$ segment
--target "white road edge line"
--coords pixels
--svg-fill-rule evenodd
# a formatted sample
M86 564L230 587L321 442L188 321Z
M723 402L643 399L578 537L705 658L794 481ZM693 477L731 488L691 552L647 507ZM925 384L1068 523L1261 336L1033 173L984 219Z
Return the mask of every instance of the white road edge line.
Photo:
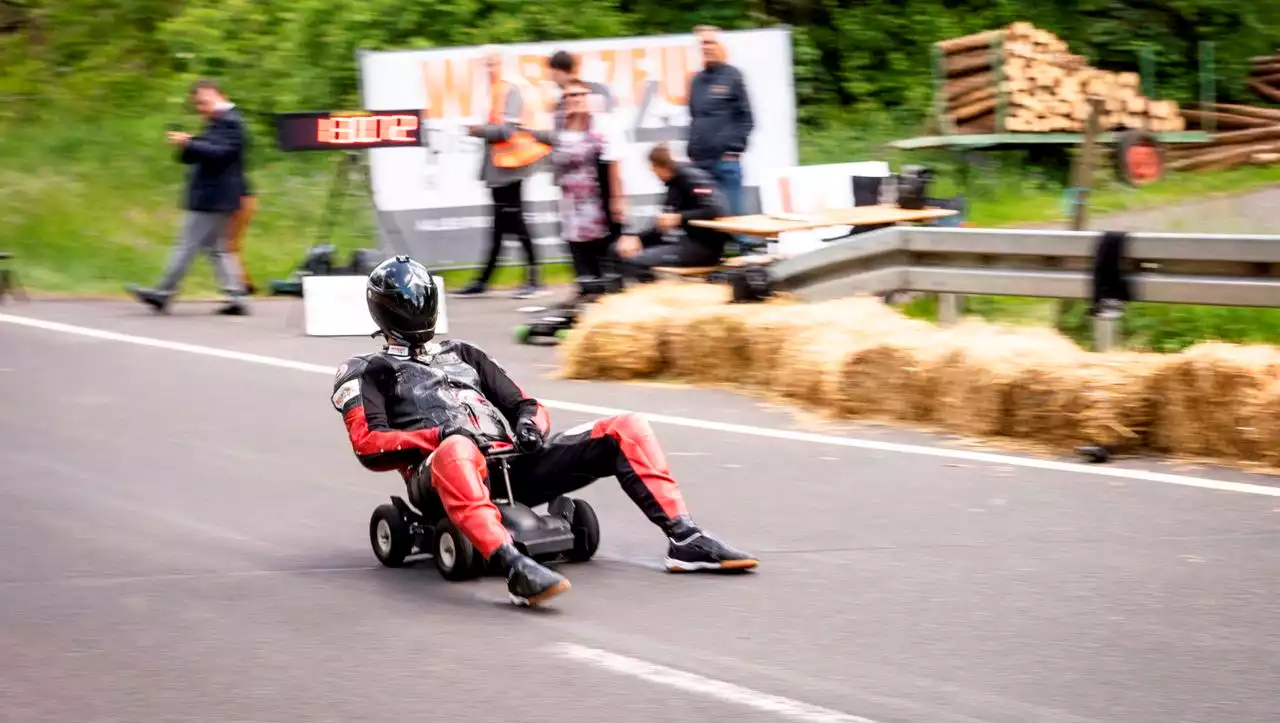
M653 423L735 434L850 448L926 456L1136 481L1150 482L1280 498L1280 487L1178 475L1142 470L1100 466L974 451L888 442L866 439L751 426L644 412L644 416ZM336 371L336 364L332 367L298 361L114 332L1 313L0 322L136 345L170 350L332 376ZM549 409L603 416L623 414L632 411L542 398L541 402Z
M625 675L678 689L780 715L807 723L877 723L868 719L739 686L734 684L659 665L598 649L569 643L560 643L550 647L551 652L559 656Z

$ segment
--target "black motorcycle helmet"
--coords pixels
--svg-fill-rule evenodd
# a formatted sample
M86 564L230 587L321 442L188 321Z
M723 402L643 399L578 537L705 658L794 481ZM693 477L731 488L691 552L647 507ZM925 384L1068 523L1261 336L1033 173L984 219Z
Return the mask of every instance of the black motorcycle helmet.
M439 305L439 288L428 270L421 264L403 254L381 262L368 276L366 296L371 317L388 339L411 347L425 344L434 337Z

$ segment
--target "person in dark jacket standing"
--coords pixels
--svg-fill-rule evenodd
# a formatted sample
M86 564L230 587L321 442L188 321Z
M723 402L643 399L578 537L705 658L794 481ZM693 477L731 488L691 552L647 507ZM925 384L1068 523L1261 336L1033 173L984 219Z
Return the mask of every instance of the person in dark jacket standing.
M243 119L224 95L216 82L205 79L193 85L192 96L197 110L208 123L197 137L180 131L167 132L167 140L179 149L179 161L191 166L185 200L187 212L183 229L163 277L155 289L126 287L141 301L163 312L195 257L201 251L209 254L219 284L230 301L219 313L233 315L245 315L243 277L236 255L227 252L227 236L234 215L240 208L245 191L243 167L247 136Z
M725 62L725 50L719 38L719 28L712 26L697 26L693 32L699 42L705 66L692 79L688 95L690 120L687 153L691 161L711 175L728 204L730 216L743 214L741 155L747 150L749 137L754 127L753 114L744 78L739 69Z
M675 161L667 144L659 143L650 152L649 159L652 171L667 187L664 209L656 218L652 228L638 235L623 235L617 243L615 251L629 275L642 281L652 280L650 269L661 266L682 267L712 266L719 263L730 235L722 231L691 225L690 221L715 219L727 215L725 200L708 173L692 164Z

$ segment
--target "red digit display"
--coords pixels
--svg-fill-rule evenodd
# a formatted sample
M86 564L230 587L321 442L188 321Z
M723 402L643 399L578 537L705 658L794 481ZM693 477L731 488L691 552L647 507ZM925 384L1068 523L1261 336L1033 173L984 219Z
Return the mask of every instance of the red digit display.
M285 151L319 150L352 150L365 148L412 147L421 144L419 111L332 112L289 113L277 115L277 138L279 146Z

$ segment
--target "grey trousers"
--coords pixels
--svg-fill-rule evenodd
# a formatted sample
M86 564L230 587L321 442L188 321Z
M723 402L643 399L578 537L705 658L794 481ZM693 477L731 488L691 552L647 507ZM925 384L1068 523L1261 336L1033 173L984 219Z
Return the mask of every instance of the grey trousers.
M221 213L188 211L168 265L156 290L166 294L173 294L195 258L201 251L207 253L213 266L216 280L223 292L233 298L243 296L245 291L240 282L242 276L237 256L227 252L227 232L234 214L230 211Z

